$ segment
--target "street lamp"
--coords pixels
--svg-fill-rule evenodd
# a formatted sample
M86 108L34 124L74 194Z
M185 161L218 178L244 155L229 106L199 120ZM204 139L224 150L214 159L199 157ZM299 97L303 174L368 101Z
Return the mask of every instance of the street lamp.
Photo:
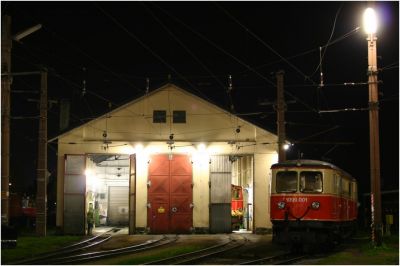
M381 246L382 242L382 236L383 232L382 225L381 200L380 183L380 158L379 135L379 113L378 90L378 81L377 77L378 71L377 64L376 41L377 39L375 35L377 28L377 17L374 10L371 8L367 8L364 13L364 29L367 34L368 50L368 68L367 73L368 77L369 97L369 113L370 135L370 167L371 189L371 220L372 240L377 246Z

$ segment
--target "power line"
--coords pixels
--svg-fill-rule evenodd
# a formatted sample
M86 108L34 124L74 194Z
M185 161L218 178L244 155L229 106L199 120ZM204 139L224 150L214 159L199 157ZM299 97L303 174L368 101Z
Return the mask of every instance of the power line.
M43 30L44 29L59 39L85 56L93 62L101 67L106 70L113 75L126 83L136 90L140 92L142 92L143 91L139 89L133 84L129 81L100 62L96 60L89 55L85 52L83 50L67 41L52 30L48 27L47 26L43 26Z
M290 56L286 57L287 60L293 59L298 57L306 55L312 53L316 52L319 48L326 48L341 41L355 33L358 32L358 31L360 27L356 27L356 28L334 40L328 44L319 47L313 48L297 54ZM277 63L284 61L285 60L279 59L278 60L272 61L272 62L252 67L255 69L259 69L276 64ZM244 71L237 74L243 74L247 72L249 70L246 70Z
M168 63L160 56L155 52L147 45L138 38L135 34L130 31L123 25L114 17L108 13L102 8L99 5L95 4L95 7L98 9L115 24L131 37L134 39L155 57L159 60L166 66L174 72L190 85L193 89L197 91L207 99L209 99L204 95L203 95L201 91L200 91L188 80L182 75L172 66Z
M162 23L158 17L143 3L142 3L145 8L151 15L164 29L166 31L193 57L217 82L224 90L225 88L224 84L214 75L214 74L187 46L170 30L166 27L164 23Z
M305 140L312 138L316 136L318 136L325 133L330 131L335 130L341 126L335 125L337 126L334 126L328 129L321 131L309 136L299 139L297 142L303 142Z
M193 33L195 34L216 48L220 51L232 58L237 62L245 67L254 73L274 87L276 87L276 84L245 63L219 46L210 40L202 34L196 31L189 26L181 20L172 15L171 14L160 7L153 3L154 6L156 7L171 18L178 22ZM297 101L302 104L307 108L313 111L313 112L317 112L317 110L301 100L297 97L287 91L285 91L285 93Z
M212 41L210 40L202 34L194 30L189 26L185 23L160 7L153 3L153 5L166 14L170 17L177 21L199 37L206 41L213 46L226 55L227 55L232 58L240 64L244 66L255 73L261 78L266 81L271 85L274 87L275 85L276 87L275 83L268 79L264 76L257 72L248 65L216 44Z
M327 49L328 46L327 45L329 45L331 40L333 36L336 25L336 22L339 14L343 6L343 4L341 4L338 10L337 10L333 25L333 27L329 38L326 45L323 53L320 59L320 63L318 65L315 69L314 71L310 76L312 77L318 70L318 68L320 68L322 64L322 62L325 56ZM320 47L320 51L322 48L323 47Z
M315 83L310 77L305 75L300 69L295 66L285 58L282 56L275 50L269 45L239 21L226 10L220 6L216 3L213 3L221 10L233 20L244 29L257 40L261 43L266 47L290 66L294 69L300 74L307 80L309 80L312 84L316 84Z
M370 109L368 108L345 108L341 109L327 110L320 110L319 113L333 113L342 112L359 111L367 111Z

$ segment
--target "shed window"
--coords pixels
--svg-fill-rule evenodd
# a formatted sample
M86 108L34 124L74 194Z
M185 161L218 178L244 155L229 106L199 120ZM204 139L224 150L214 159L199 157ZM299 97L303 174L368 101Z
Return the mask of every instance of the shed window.
M153 123L166 123L166 111L164 110L154 110L153 113Z
M175 110L174 112L173 110L173 123L186 123L186 111L179 110Z

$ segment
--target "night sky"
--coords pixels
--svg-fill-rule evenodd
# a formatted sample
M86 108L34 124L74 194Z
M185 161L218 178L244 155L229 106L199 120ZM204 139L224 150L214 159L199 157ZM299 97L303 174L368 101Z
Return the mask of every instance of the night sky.
M359 181L361 193L370 191L369 152L369 129L368 110L368 85L342 86L346 82L363 83L367 81L367 44L365 31L355 29L362 24L362 14L368 2L124 2L13 2L1 1L2 13L12 15L12 34L41 23L43 28L12 45L12 72L37 71L42 65L49 70L48 91L50 100L70 99L71 105L71 128L143 95L146 89L146 78L150 79L150 91L169 81L228 110L232 102L235 114L276 133L276 114L272 104L276 99L275 72L284 69L287 106L286 127L288 140L310 142L295 144L287 154L288 159L305 158L329 161L349 172ZM382 190L398 189L399 142L399 2L374 2L380 23L377 36L379 78L380 106L380 134ZM31 118L39 114L38 105L30 99L39 99L40 76L14 77L12 86L11 121L11 191L35 192L38 120ZM48 131L49 139L59 134L59 104L53 104L49 110ZM56 144L52 143L48 149L50 182L55 184L56 172ZM318 113L324 110L334 110L354 107L361 110L349 112ZM322 68L325 87L320 88L320 50L322 46ZM232 75L231 98L227 93L228 75ZM22 90L31 92L17 93Z

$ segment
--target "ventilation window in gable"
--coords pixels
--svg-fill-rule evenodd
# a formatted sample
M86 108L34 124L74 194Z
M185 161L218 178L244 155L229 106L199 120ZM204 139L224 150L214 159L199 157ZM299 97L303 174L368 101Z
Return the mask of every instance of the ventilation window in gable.
M173 123L186 123L186 111L173 111Z
M153 123L166 123L166 111L164 110L154 110L153 113Z

